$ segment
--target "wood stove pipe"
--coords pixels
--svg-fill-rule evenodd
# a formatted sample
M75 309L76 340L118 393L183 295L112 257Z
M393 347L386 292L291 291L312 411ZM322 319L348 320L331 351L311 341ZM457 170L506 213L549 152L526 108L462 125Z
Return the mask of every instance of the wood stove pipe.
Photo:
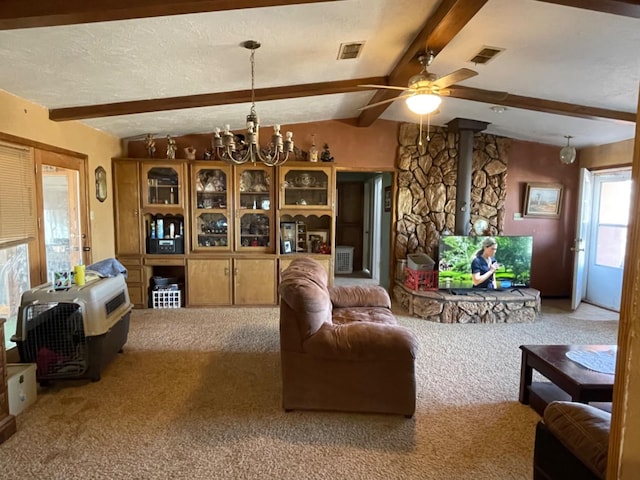
M472 174L474 134L485 130L490 123L466 119L457 118L447 123L449 132L459 133L458 158L455 222L455 235L468 235L471 227L470 219Z

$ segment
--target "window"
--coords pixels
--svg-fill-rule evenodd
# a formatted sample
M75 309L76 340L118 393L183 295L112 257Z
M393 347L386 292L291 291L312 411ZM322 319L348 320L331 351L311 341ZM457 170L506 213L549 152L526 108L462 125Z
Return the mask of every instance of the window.
M0 249L0 317L8 319L4 325L5 331L5 345L7 349L16 346L10 339L14 333L15 335L18 310L20 305L22 293L30 288L29 275L28 248L26 244L18 245Z
M0 245L19 244L34 238L36 233L36 205L34 165L34 157L32 149L23 147L0 143L0 167L2 171L0 178Z

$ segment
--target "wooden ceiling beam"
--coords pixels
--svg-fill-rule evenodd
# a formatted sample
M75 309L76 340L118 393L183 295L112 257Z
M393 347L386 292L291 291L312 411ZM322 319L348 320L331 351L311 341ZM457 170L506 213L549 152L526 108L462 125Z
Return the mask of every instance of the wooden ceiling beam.
M421 68L416 59L419 54L427 49L432 51L436 55L451 41L485 4L488 0L443 0L438 6L436 10L427 20L424 26L388 76L387 85L403 86L407 84L410 77L420 72ZM369 126L388 108L389 104L385 104L363 110L358 119L358 126L365 127ZM368 104L372 104L394 98L401 94L401 91L379 89Z
M154 112L231 104L251 102L251 90L235 91L143 100L130 101L114 103L53 109L49 110L49 119L55 121L63 121ZM385 81L385 77L372 77L361 79L357 79L290 86L255 89L255 101L277 100L331 94L359 92L365 91L358 86L364 83L378 84Z
M635 18L640 18L640 5L637 0L537 0L542 2L573 7L583 9Z
M636 113L578 105L555 101L503 93L458 85L449 87L449 97L485 103L528 110L594 120L600 120L604 119L635 123Z
M0 4L0 30L55 26L97 22L103 22L130 19L242 9L317 3L323 3L342 0L183 0L69 0L47 1L3 0Z
M70 107L49 110L49 120L58 121L76 120L143 113L251 102L251 90L236 91L124 102L86 106ZM509 107L588 119L605 119L635 123L636 113L578 105L475 88L454 85L448 88L449 97ZM358 86L364 84L379 84L385 81L383 76L350 80L258 89L254 92L256 101L278 100L330 94L361 92L367 90Z

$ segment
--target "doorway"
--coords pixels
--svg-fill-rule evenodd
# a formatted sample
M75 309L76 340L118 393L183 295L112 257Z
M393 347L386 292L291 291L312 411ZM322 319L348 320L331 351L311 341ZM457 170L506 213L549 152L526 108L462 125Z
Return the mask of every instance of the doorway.
M390 211L385 212L383 206L383 187L392 183L394 174L385 172L338 172L336 178L336 246L346 246L353 247L353 273L345 275L335 274L336 284L374 284L389 288L390 224Z
M82 263L87 264L91 262L86 171L86 160L64 154L41 150L36 150L35 157L37 175L36 184L39 212L37 245L29 251L35 254L36 265L32 265L32 277L40 281L35 284L48 282L55 271L71 271L75 265Z
M631 172L629 168L623 170L594 173L593 180L591 218L591 227L588 236L586 259L586 278L585 301L611 310L620 311L620 305L629 216L632 189Z

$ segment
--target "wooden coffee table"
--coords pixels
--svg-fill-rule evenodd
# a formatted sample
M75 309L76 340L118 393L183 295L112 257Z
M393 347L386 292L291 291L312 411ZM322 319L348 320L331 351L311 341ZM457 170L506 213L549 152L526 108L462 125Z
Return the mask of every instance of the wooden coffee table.
M595 372L584 367L566 357L566 353L571 350L578 350L605 351L612 350L617 351L617 346L613 345L521 345L522 356L519 401L523 404L528 404L542 416L545 408L550 401L561 400L585 403L598 402L612 402L614 375ZM533 369L550 381L548 382L532 382Z

